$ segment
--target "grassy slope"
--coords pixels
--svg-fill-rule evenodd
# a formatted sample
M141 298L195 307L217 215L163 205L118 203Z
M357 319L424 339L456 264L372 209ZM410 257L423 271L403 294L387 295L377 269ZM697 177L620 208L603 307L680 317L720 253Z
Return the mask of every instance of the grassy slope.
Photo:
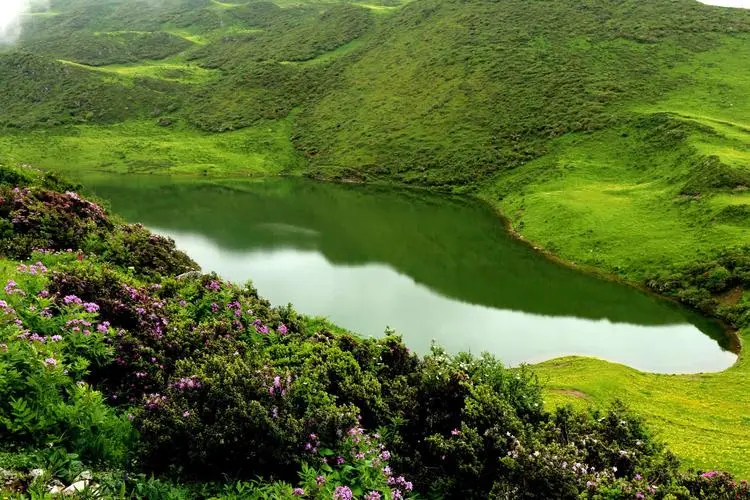
M750 241L748 228L727 223L716 217L726 205L750 203L744 191L730 191L687 201L678 196L679 184L669 180L682 177L684 166L667 155L642 157L639 141L614 131L586 136L565 137L557 141L550 156L538 161L547 166L564 166L566 174L529 185L523 193L510 195L497 203L524 235L554 250L565 259L606 269L636 280L668 263L685 262L714 249ZM746 396L750 381L750 364L745 350L736 366L723 373L689 376L664 376L640 373L629 368L593 359L567 358L540 364L537 369L547 382L549 403L602 404L617 395L645 415L671 447L690 466L726 468L744 477L750 477L750 399ZM691 63L675 68L674 72L690 79L692 86L670 93L657 103L634 108L639 112L666 112L708 126L710 130L692 131L681 146L720 156L723 161L738 168L748 168L747 152L750 141L742 120L750 115L750 73L741 61L750 56L750 39L730 38L720 49L702 55ZM750 330L741 333L746 347L750 341ZM644 169L631 168L636 163L646 164ZM539 167L532 163L523 168L532 169ZM523 169L513 175L524 175Z
M6 151L5 160L16 163L29 163L44 168L61 170L73 178L85 172L182 174L222 176L275 175L283 172L288 173L299 168L299 160L289 140L291 126L289 120L258 122L255 126L217 136L181 126L161 127L150 121L129 121L107 127L93 126L77 126L47 130L38 130L0 135L0 150Z
M326 4L277 2L277 6L193 0L194 8L181 12L170 0L162 16L104 6L106 22L91 23L84 9L39 20L41 31L51 21L86 27L92 34L156 30L183 38L190 45L168 38L173 49L158 54L169 59L114 65L105 63L132 59L133 52L116 43L108 59L81 59L67 63L79 81L103 94L147 95L148 105L106 116L94 103L55 102L28 118L24 108L37 101L34 93L5 119L15 126L43 126L48 116L75 111L62 122L90 124L0 135L0 159L71 170L229 175L301 172L304 166L294 146L309 160L309 171L318 177L426 184L476 192L507 215L517 232L566 259L635 280L670 263L689 261L716 248L750 241L746 217L727 217L726 206L750 206L750 196L738 189L711 190L698 196L681 194L700 171L696 166L706 155L716 155L728 167L742 172L750 163L750 69L740 61L750 60L750 13L703 7L694 2L459 2L420 0L398 10L395 5L359 4L378 16L374 24L355 10L337 10L337 18L316 32L306 23L325 23ZM538 366L549 385L548 401L603 405L617 394L647 416L672 447L692 465L717 466L750 478L750 404L744 392L750 384L750 365L745 356L736 367L722 374L686 377L650 375L596 360L570 358ZM157 127L149 108L168 106L160 99L165 90L178 101L166 115L178 121L172 128ZM201 132L191 125L207 130L238 130L218 135ZM104 65L94 68L71 64L85 61ZM82 92L71 82L69 95ZM334 28L345 19L348 31ZM64 60L70 53L48 55ZM105 127L91 123L123 122Z

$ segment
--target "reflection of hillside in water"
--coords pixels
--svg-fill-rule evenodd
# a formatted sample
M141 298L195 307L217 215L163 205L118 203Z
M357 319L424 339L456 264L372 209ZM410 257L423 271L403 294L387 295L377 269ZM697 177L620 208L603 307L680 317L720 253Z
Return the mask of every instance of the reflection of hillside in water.
M266 182L215 184L115 177L87 182L99 195L110 200L114 209L128 219L171 232L186 232L203 235L223 249L249 251L288 248L319 251L329 262L344 265L384 264L443 296L476 305L548 316L574 317L644 325L663 325L693 322L717 338L725 338L719 328L711 322L632 288L596 278L553 263L508 236L498 218L482 205L464 200L417 193L357 186L340 186L289 179Z
M446 297L383 264L344 265L331 263L319 251L294 249L252 250L226 249L200 234L152 228L171 237L204 267L236 282L243 282L250 278L263 296L277 304L292 303L301 312L326 316L335 323L362 334L379 336L388 325L403 335L408 346L420 353L427 353L433 340L450 351L491 352L510 365L540 361L565 355L590 355L626 364L645 371L680 373L717 371L729 367L737 358L730 352L724 351L710 338L688 323L668 325L638 325L572 317L543 315L476 305ZM675 345L680 345L679 354L675 354Z

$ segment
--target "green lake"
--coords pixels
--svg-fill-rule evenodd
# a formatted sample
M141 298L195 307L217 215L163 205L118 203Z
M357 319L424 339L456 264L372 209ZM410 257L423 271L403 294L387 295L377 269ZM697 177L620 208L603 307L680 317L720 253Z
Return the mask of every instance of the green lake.
M350 185L333 185L295 179L210 182L109 176L86 179L85 185L129 221L141 222L155 232L170 237L208 272L212 271L239 284L251 279L261 294L276 304L292 303L299 312L324 316L341 326L364 335L379 336L387 326L398 331L412 349L423 354L434 340L451 351L490 352L508 364L531 363L566 355L594 356L650 372L685 373L720 371L736 362L736 355L726 349L730 340L719 325L685 309L623 285L599 279L552 262L507 235L501 220L489 208L475 201L409 191Z

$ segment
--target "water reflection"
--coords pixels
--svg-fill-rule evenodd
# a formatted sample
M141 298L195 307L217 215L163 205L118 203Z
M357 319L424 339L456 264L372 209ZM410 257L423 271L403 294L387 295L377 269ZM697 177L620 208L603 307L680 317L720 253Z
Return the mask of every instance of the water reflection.
M365 335L381 335L387 325L402 333L408 345L423 353L434 339L452 351L490 351L510 365L572 354L597 356L648 371L671 373L720 371L734 363L735 355L721 348L726 337L715 323L629 287L598 279L550 262L507 236L496 216L484 206L461 199L359 186L337 186L289 179L259 183L228 182L219 184L108 176L86 182L99 195L110 200L115 211L171 237L206 270L214 271L239 283L251 279L262 294L277 304L293 303L300 312L327 316L335 323Z

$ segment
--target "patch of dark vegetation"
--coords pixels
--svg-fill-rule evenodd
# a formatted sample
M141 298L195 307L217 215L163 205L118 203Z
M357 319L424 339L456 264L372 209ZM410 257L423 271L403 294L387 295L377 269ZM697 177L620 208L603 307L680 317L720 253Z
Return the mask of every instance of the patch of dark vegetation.
M26 52L0 53L0 79L5 85L0 95L0 106L4 110L0 117L0 127L25 128L81 123L96 123L101 124L119 122L131 118L153 114L154 110L175 108L175 98L158 89L154 89L147 85L130 86L114 82L101 74L61 63L44 57Z
M361 36L373 26L372 15L368 9L346 4L328 6L322 13L301 9L294 10L290 13L279 11L277 16L266 14L274 20L263 21L264 30L257 32L244 34L240 33L225 36L215 43L210 44L192 53L191 57L201 62L205 67L244 70L244 65L249 62L278 61L305 61L335 49Z
M681 194L694 196L708 193L712 191L723 190L733 190L744 187L750 186L750 170L730 166L722 162L718 156L711 155L707 157L696 156L690 166L690 172L687 181L681 190Z
M37 53L92 66L102 66L106 65L131 63L143 60L158 60L183 51L193 44L179 36L163 32L120 32L92 34L83 32L75 32L71 34L53 35L25 45L26 49Z
M750 245L738 248L724 250L710 258L662 272L647 280L647 286L655 292L676 298L681 302L710 315L718 317L737 327L747 327L750 323ZM734 300L727 302L724 298L730 293L736 296Z
M743 227L750 227L750 205L744 204L736 204L732 205L729 205L723 208L716 216L716 220L720 222Z

